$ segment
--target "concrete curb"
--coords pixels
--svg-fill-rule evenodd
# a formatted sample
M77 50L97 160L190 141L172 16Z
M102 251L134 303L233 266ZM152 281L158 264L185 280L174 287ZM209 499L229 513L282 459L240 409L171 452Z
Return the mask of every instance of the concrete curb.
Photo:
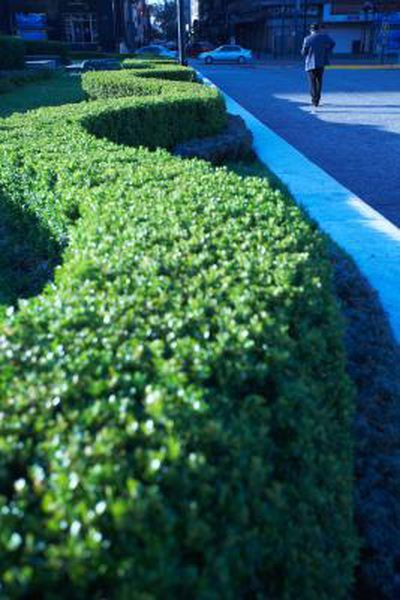
M379 294L381 302L389 318L396 339L400 342L400 229L393 224L303 155L227 95L223 93L228 111L232 114L241 116L254 136L254 149L261 161L287 186L294 198L332 239L351 256L361 271ZM199 73L205 84L216 87L211 81L205 78Z

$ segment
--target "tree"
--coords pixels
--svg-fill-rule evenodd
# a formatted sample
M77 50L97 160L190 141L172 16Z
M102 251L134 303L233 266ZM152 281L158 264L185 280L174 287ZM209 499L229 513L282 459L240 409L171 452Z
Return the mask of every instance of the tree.
M163 4L159 5L154 5L152 9L153 13L154 22L157 28L161 33L162 36L168 40L176 41L177 37L177 21L176 0L165 0Z

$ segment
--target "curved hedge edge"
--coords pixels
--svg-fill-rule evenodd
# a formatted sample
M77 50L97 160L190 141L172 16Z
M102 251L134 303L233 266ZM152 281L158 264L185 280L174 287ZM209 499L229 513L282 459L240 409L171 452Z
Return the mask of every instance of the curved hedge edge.
M149 63L172 64L177 64L177 59L173 58L162 58L158 55L154 55L146 54L145 56L142 54L137 54L131 58L127 57L124 62L128 63L132 60L133 62L140 61L145 61Z
M160 60L130 59L124 59L121 64L124 69L129 69L133 70L138 69L155 69L160 68L161 65L164 68L175 68L179 66L176 61L165 60L159 59ZM186 67L179 67L184 69L188 67Z
M121 79L118 73L99 73L92 77L85 78L82 84L88 95L100 96L103 92L106 98L123 96L115 100L99 100L89 103L81 113L86 129L98 137L104 137L116 143L133 146L143 145L153 149L158 147L171 148L175 145L193 138L217 135L226 125L227 119L224 98L216 91L196 84L172 83L158 85L156 81L146 80L145 87L146 95L150 86L154 94L154 84L157 88L158 95L138 97L126 95L132 92L132 85L137 93L136 77L132 80L131 87L120 89ZM77 110L72 107L72 114L78 114Z
M156 69L139 69L137 72L133 71L136 77L149 78L157 78L174 81L183 81L192 82L196 81L197 77L196 71L194 69L186 67L177 66L172 68L168 68L160 67Z
M167 70L161 69L162 70L118 71L112 72L104 71L83 73L81 80L83 89L89 99L93 99L116 98L126 96L132 96L155 95L163 94L172 95L179 93L187 93L188 88L183 84L188 83L194 83L196 75L194 70L179 67ZM192 87L194 95L200 95L200 86L196 83L196 88Z
M332 256L335 288L346 322L345 346L348 360L348 371L357 388L357 412L355 422L356 452L356 520L362 541L361 558L357 576L357 598L384 598L397 599L400 595L400 472L399 468L400 444L400 350L393 337L388 320L381 305L376 291L372 289L351 258L332 244Z
M158 95L167 92L169 88L162 79L157 80L141 79L133 75L131 71L103 72L89 72L82 74L81 80L82 88L85 93L87 98L91 100L119 98L126 96L143 96ZM180 90L184 91L182 85Z
M136 597L294 597L301 591L305 598L346 599L351 582L354 551L351 505L351 391L345 374L337 311L330 287L330 273L324 241L296 206L257 179L244 180L221 169L214 171L202 162L179 160L160 152L120 147L89 135L78 122L114 113L104 128L119 127L118 110L158 111L162 106L179 107L174 123L178 131L185 103L193 102L191 89L189 98L150 99L127 99L40 111L8 120L0 144L2 159L1 182L16 199L35 202L47 221L53 209L64 211L76 202L81 216L71 232L71 243L54 284L43 296L22 304L18 314L8 316L1 340L0 391L6 416L0 423L0 505L3 580L12 596L44 593L71 596L130 597L133 581Z

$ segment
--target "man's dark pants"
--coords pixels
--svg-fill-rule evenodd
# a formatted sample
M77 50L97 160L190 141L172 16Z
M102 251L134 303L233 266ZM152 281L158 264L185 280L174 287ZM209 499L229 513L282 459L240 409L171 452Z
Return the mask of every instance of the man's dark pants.
M307 71L309 79L310 84L310 88L312 103L314 106L318 106L321 98L322 86L324 70L324 66Z

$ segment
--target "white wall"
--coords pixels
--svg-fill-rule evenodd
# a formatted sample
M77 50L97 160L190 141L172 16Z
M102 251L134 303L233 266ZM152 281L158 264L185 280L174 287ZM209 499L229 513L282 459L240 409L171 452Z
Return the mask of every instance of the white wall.
M334 53L352 53L352 42L357 40L360 41L362 40L362 31L361 27L349 27L331 26L330 28L327 23L327 27L329 27L328 34L333 38L336 43Z

